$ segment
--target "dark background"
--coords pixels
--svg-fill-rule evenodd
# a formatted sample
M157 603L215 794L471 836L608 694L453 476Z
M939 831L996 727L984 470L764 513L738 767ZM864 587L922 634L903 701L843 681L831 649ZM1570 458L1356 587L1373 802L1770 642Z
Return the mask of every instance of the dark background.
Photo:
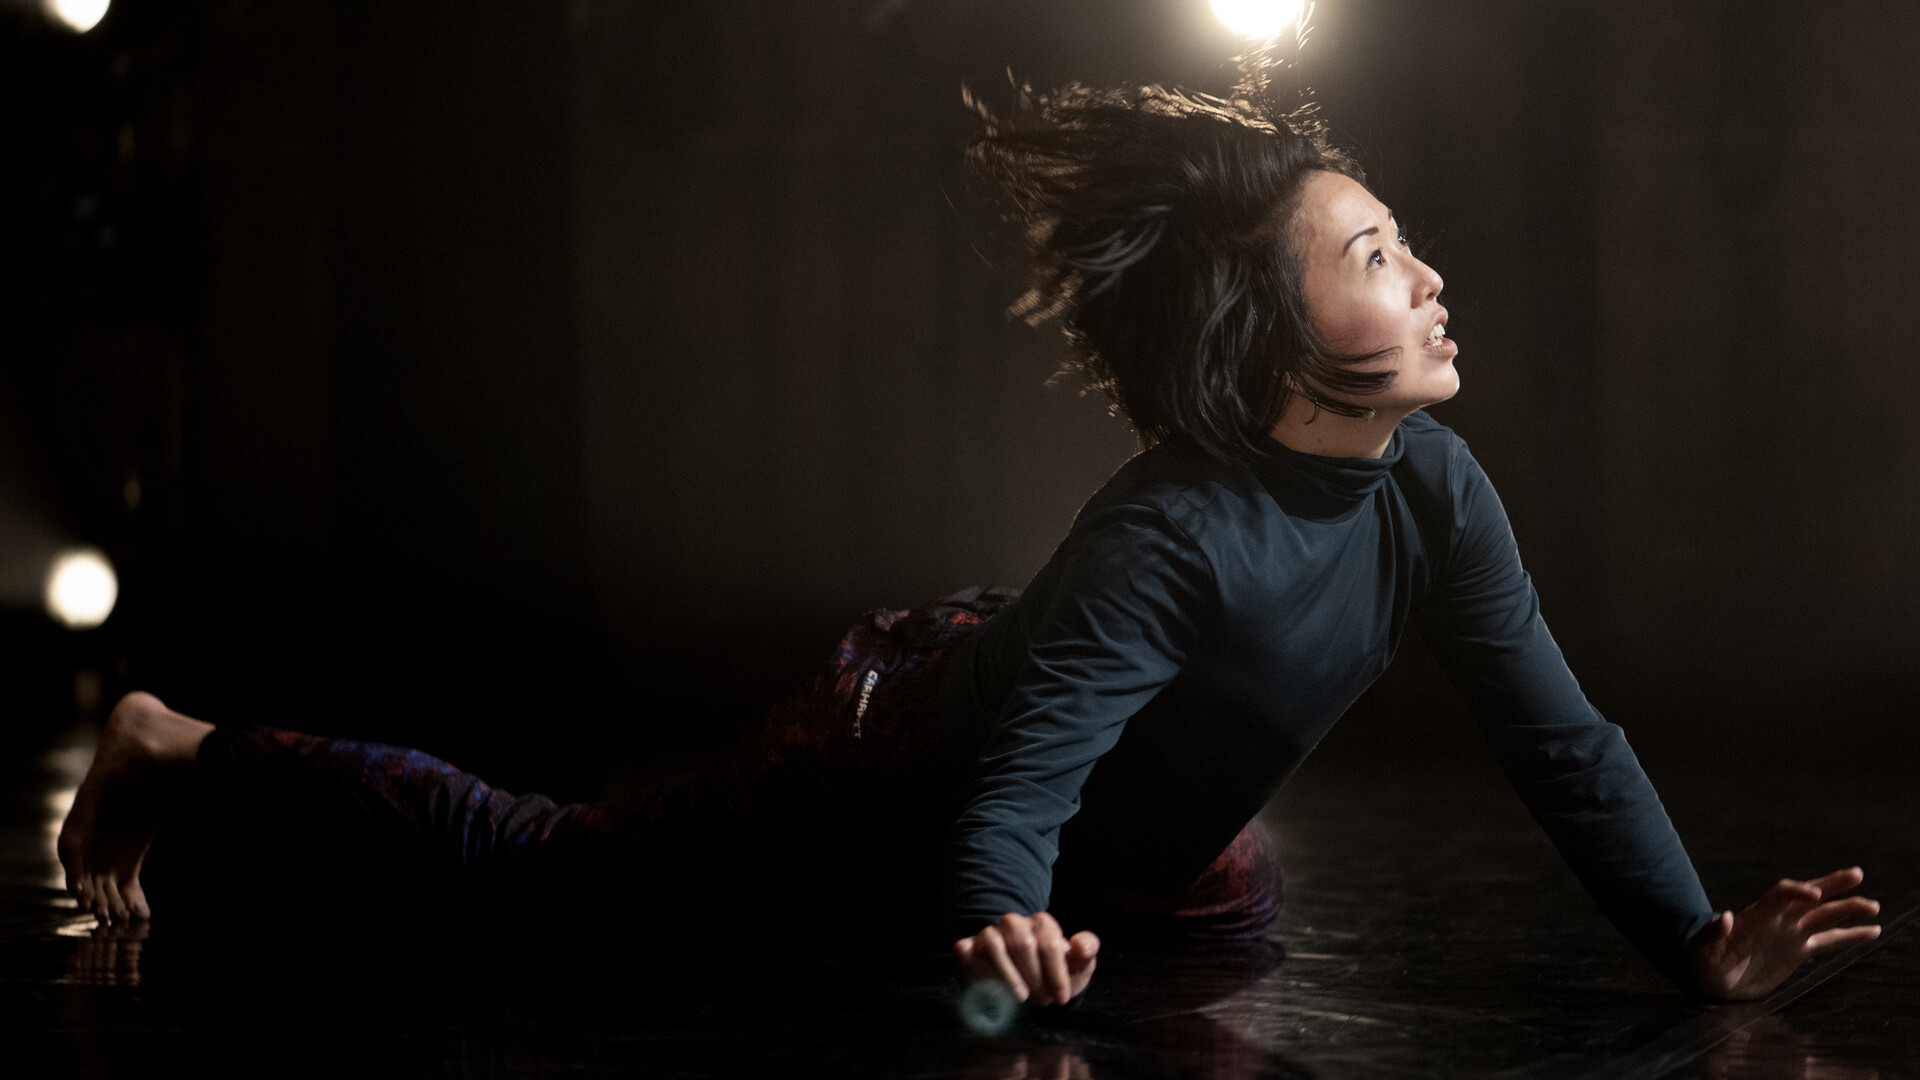
M870 606L905 606L969 583L1023 583L1133 442L1098 400L1047 382L1065 346L1003 317L1017 290L1000 235L962 175L962 82L1004 102L1008 68L1032 83L1164 81L1223 91L1238 47L1200 0L516 1L118 0L101 27L74 37L17 5L0 13L0 719L11 733L47 727L141 685L189 713L420 743L507 782L577 795L617 786L739 731ZM1446 280L1464 392L1434 412L1467 438L1502 492L1556 634L1591 696L1649 755L1915 755L1920 429L1911 311L1920 292L1920 9L1903 0L1844 3L1324 0L1302 59L1328 119ZM1441 678L1413 647L1327 748L1338 753L1424 753L1472 741ZM36 606L44 560L64 542L100 544L121 569L122 603L106 627L57 631Z

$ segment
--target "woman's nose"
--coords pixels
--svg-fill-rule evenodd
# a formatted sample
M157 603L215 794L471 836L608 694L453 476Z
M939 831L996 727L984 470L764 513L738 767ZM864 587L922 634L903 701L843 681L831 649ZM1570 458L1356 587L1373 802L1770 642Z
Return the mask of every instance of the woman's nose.
M1437 298L1444 288L1444 282L1441 276L1429 266L1421 261L1415 300L1415 306L1421 306Z

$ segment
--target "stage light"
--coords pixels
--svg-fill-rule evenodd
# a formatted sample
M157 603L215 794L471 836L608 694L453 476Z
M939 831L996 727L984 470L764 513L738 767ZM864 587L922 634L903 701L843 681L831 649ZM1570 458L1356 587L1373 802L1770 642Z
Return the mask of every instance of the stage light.
M116 602L118 589L117 580L110 564L102 553L93 548L79 548L65 551L55 559L47 575L45 601L49 614L70 629L88 629L99 625L107 619Z
M1210 0L1215 15L1234 32L1248 37L1265 39L1276 36L1301 18L1305 0Z
M56 22L77 33L84 33L95 27L104 17L110 7L110 0L43 0L43 7L46 14Z

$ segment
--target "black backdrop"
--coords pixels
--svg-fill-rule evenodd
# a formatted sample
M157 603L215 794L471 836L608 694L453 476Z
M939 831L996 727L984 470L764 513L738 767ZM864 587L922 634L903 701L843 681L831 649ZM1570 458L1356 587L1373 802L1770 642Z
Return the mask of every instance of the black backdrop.
M0 526L11 729L63 714L73 696L147 685L189 712L419 742L515 782L579 793L615 784L737 731L868 606L904 605L970 582L1022 583L1132 441L1097 400L1048 382L1062 345L1003 318L1014 291L1001 242L960 171L963 81L1002 101L1007 78L1228 85L1235 45L1199 0L769 0L519 3L119 0L101 28L74 38L12 8L0 14L4 138ZM1913 754L1920 414L1907 315L1920 284L1919 11L1899 0L1818 5L1326 0L1303 58L1327 117L1446 280L1465 389L1435 413L1467 438L1503 493L1556 634L1600 707L1659 753L1802 754L1817 746ZM1414 649L1337 740L1366 753L1463 742L1452 697ZM123 568L122 607L101 631L57 634L32 608L33 575L53 543L101 544Z

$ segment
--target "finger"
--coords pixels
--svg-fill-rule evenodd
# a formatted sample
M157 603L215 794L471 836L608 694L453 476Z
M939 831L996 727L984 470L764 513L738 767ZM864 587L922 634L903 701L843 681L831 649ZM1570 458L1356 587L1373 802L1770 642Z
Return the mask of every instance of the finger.
M1001 934L1006 943L1006 950L1012 961L1016 965L1029 992L1045 995L1045 976L1043 972L1038 940L1033 920L1027 917L1010 916L1002 918ZM1026 996L1019 999L1025 1002Z
M1806 946L1809 953L1876 939L1881 934L1881 928L1878 924L1829 930L1814 935L1807 940Z
M1090 931L1082 931L1070 938L1067 960L1072 977L1071 996L1077 996L1086 989L1097 964L1097 956L1100 946L1099 938Z
M1781 879L1748 910L1765 918L1781 919L1797 918L1799 913L1820 901L1821 894L1818 888L1809 883L1792 879Z
M1025 1002L1029 996L1028 984L1009 955L1006 940L996 927L989 926L977 936L992 964L992 968L1008 986L1017 1001Z
M1793 879L1783 878L1769 890L1768 896L1792 902L1810 898L1817 899L1820 895L1820 889L1812 883Z
M952 951L959 962L965 967L971 961L975 947L975 943L972 937L960 938L954 942Z
M1050 913L1042 912L1035 915L1034 922L1036 931L1038 958L1041 964L1045 991L1042 996L1048 1004L1065 1004L1071 997L1071 978L1066 960L1068 944L1056 919Z
M1864 879L1863 869L1856 866L1832 872L1807 883L1821 891L1823 897L1830 898L1840 895L1858 886Z
M1820 905L1800 921L1800 931L1810 934L1826 930L1852 920L1871 916L1878 913L1880 906L1878 902L1864 897L1849 897L1839 900L1829 901Z
M1734 923L1733 913L1729 909L1716 915L1713 920L1700 930L1694 939L1694 947L1709 947L1727 938L1731 933Z
M1070 969L1077 973L1083 969L1090 969L1095 961L1100 948L1100 940L1094 932L1083 930L1070 937L1067 958Z

